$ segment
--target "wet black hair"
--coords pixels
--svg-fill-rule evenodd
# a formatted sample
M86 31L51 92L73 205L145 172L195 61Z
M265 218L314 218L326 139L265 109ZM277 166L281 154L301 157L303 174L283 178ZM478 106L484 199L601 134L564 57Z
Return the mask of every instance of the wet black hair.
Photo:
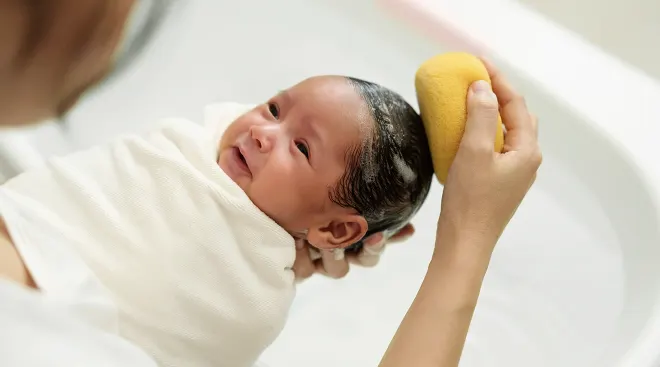
M363 143L347 152L347 170L330 193L330 199L340 206L353 208L366 219L369 227L365 237L378 232L385 231L386 236L393 234L407 224L423 203L428 195L433 177L433 167L427 138L420 115L398 93L377 84L356 78L345 77L363 99L367 107L372 124L367 131L367 136ZM350 251L357 251L363 246L360 241L346 248Z

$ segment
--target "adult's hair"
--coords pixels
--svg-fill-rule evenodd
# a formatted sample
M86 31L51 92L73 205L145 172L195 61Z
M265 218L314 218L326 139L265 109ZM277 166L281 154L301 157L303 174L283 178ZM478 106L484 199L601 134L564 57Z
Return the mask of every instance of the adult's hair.
M103 78L111 66L113 56L122 36L124 26L135 0L0 0L0 108L3 112L0 125L33 123L46 118L65 113L87 89Z

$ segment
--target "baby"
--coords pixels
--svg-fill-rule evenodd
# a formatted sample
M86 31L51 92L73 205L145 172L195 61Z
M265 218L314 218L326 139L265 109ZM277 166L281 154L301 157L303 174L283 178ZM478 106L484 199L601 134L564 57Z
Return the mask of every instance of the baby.
M19 175L0 188L0 208L5 229L5 242L12 244L27 273L24 283L37 289L61 308L107 331L121 335L145 350L162 366L250 366L281 331L295 291L292 267L295 257L294 238L303 238L320 251L354 247L364 236L381 231L396 231L409 221L427 197L433 175L431 157L420 117L399 95L381 86L357 79L338 76L309 78L256 107L227 103L208 107L204 126L173 118L147 136L125 136L105 146L51 160L45 167ZM11 275L10 266L0 262L0 275Z

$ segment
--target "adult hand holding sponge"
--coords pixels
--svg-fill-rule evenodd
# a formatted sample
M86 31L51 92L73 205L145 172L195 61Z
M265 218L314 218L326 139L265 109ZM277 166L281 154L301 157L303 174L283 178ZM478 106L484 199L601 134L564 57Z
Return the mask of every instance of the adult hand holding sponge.
M420 112L426 131L436 176L440 182L444 184L450 167L456 154L464 132L467 119L467 95L470 85L480 79L490 83L490 79L487 69L479 59L471 54L457 52L438 55L428 60L421 65L415 75L415 85ZM494 145L494 152L502 152L504 136L501 119L498 117L498 128Z
M418 69L415 76L415 85L420 113L424 126L436 176L441 184L445 184L451 166L455 158L464 135L468 117L468 92L472 84L477 81L491 82L488 70L480 59L470 54L457 52L437 55L424 62ZM504 132L501 118L498 113L497 124L493 146L493 152L502 152L504 141ZM361 242L347 249L351 252L360 252L363 246ZM385 239L397 232L396 228L383 233Z

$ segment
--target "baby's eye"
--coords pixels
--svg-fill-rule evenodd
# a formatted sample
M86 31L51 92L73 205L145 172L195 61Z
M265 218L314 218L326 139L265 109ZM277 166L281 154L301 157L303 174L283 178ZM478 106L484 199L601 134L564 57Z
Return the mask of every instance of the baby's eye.
M279 110L277 105L273 103L268 103L268 107L269 111L271 114L275 119L279 119Z
M296 142L296 146L300 151L306 158L309 158L309 152L308 148L304 143L300 142Z

